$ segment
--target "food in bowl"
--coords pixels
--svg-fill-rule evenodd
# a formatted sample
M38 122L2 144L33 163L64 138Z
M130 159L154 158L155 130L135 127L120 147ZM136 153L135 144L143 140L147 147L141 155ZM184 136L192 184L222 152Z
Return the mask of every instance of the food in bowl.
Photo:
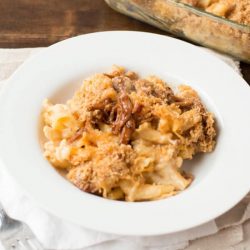
M249 25L250 25L250 1L248 0L181 0L181 2L185 3L190 5L201 9L218 16L224 17L231 20L242 24Z
M233 56L250 64L250 4L249 0L105 0L112 8L120 12L153 25L168 32L172 33L177 36L182 38Z
M57 170L64 170L67 179L80 189L84 191L111 199L130 201L144 201L160 199L174 195L186 189L192 182L193 176L181 168L184 160L192 159L198 153L205 153L210 152L214 149L216 132L214 115L207 111L197 93L189 86L179 86L176 93L162 80L155 76L150 76L146 78L140 78L135 72L127 71L123 67L114 66L111 72L93 75L85 80L79 90L64 104L53 104L48 100L44 100L42 115L44 123L43 131L47 141L44 144L44 155Z

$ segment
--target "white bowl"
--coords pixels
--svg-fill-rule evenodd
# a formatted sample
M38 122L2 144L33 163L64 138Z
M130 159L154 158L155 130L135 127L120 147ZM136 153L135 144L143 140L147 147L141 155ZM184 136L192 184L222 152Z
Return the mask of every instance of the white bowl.
M250 147L250 118L249 114L250 100L250 90L245 81L227 65L219 59L201 49L187 43L168 37L153 34L137 32L103 32L85 35L66 40L47 48L23 64L15 73L6 85L1 97L0 110L1 115L0 122L0 146L1 158L9 172L14 178L40 205L52 213L62 218L89 228L106 232L127 235L155 235L176 232L202 224L224 213L242 199L250 189L250 169L248 160ZM190 85L198 91L209 110L215 113L219 132L217 146L213 153L200 156L189 162L187 167L195 176L195 180L187 190L173 197L157 201L132 203L107 200L81 191L59 175L44 157L39 141L40 122L39 118L42 101L48 97L54 102L63 102L70 97L79 85L82 79L94 73L109 70L112 64L124 66L139 73L143 76L151 74L157 75L174 85L182 83Z

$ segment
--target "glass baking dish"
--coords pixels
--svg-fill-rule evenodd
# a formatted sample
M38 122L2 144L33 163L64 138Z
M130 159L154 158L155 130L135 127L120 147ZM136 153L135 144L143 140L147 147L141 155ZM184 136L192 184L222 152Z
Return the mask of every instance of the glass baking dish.
M172 33L177 36L230 55L240 60L250 63L250 26L238 23L222 17L217 16L202 10L174 0L105 0L112 8L122 13L130 16L153 25L159 28Z

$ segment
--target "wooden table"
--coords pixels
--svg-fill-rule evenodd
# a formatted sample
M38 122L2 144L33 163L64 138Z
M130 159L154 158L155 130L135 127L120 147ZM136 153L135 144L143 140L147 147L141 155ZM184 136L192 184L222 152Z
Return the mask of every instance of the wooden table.
M32 47L47 46L59 41L76 35L99 31L112 30L135 30L166 34L166 33L158 29L115 12L106 5L103 0L0 0L0 7L1 11L0 20L0 48L11 48ZM250 65L241 62L242 73L246 81L250 84Z

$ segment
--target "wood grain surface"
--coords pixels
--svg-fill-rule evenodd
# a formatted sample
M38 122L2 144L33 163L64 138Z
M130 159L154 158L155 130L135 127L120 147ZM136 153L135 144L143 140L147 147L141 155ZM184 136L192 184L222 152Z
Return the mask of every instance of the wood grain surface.
M108 7L103 0L0 0L0 48L42 47L50 45L56 42L76 35L99 31L114 30L134 30L152 32L162 34L168 34L156 28L120 14ZM242 73L246 81L250 84L250 65L241 62Z

